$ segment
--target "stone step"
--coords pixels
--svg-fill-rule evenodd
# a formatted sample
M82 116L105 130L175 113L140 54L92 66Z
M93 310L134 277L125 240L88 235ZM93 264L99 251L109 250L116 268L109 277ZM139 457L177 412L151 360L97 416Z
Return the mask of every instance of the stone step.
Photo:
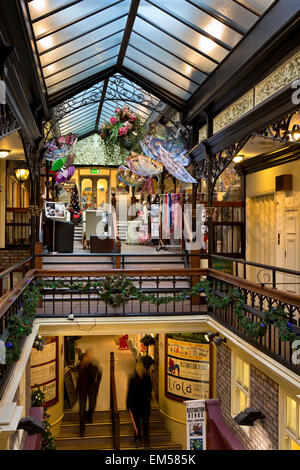
M55 440L57 450L113 450L113 440L111 436L110 441L106 440L97 439L91 442L83 438L76 441L74 440ZM165 442L153 442L150 438L150 443L147 449L159 450L181 450L182 446L170 440ZM137 448L136 444L133 438L129 441L123 442L122 437L120 440L120 450L135 450L133 449L142 450L147 448L142 445Z
M109 423L111 422L111 410L104 410L102 411L95 411L93 415L93 420L94 424ZM78 423L79 419L79 415L78 412L70 411L65 411L63 419L61 424L69 424ZM126 410L120 410L120 423L131 423L130 413ZM160 412L156 407L151 410L150 419L152 421L161 421L162 419Z

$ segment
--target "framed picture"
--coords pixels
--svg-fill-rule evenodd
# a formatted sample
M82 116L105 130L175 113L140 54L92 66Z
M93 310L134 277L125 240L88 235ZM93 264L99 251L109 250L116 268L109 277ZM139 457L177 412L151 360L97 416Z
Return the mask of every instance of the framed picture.
M45 214L47 218L65 218L66 215L65 210L65 205L64 203L54 202L45 202L44 206L45 208Z

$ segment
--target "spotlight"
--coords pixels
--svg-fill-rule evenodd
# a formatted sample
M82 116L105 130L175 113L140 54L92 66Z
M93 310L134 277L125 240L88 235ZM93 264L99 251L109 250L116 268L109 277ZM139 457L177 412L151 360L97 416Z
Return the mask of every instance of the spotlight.
M28 435L32 435L41 433L46 430L45 429L45 424L29 416L27 416L19 421L17 429L22 429L28 432Z
M258 419L265 419L265 417L262 413L261 411L256 408L252 408L250 407L248 408L247 408L236 416L235 415L234 420L241 426L253 426L255 421Z
M214 338L220 335L218 334L220 333L214 332L208 332L210 333L206 333L204 336L207 342L209 342Z
M226 338L222 338L222 337L218 335L218 337L214 339L213 339L212 343L217 347L223 343L226 343L227 339L226 341Z
M235 163L239 163L243 161L244 157L244 155L237 155L233 158L233 162Z
M68 316L68 320L73 321L74 321L75 317L74 314L69 314Z

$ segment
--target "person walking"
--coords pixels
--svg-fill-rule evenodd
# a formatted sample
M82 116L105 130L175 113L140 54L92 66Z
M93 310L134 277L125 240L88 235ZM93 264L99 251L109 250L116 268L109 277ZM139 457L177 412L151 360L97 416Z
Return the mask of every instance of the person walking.
M134 429L134 436L138 446L141 442L141 425L143 430L144 443L145 447L149 447L149 420L151 408L152 388L151 380L144 367L143 363L139 361L136 366L136 370L134 375L129 380L126 405L130 412L131 417Z
M79 372L76 390L79 396L79 410L80 432L81 437L84 435L86 422L91 423L96 404L98 392L102 375L102 369L96 365L93 359L91 349L87 349L79 365ZM86 411L87 397L89 401L89 408L87 412Z

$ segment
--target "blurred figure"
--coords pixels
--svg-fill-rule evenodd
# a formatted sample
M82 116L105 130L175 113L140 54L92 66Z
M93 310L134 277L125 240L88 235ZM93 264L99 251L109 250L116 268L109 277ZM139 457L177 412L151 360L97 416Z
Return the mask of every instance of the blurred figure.
M141 423L143 429L144 443L145 447L149 445L149 418L151 409L152 387L150 376L146 374L146 371L142 362L137 362L135 373L129 380L127 399L127 409L129 409L134 429L135 439L138 446L141 441Z
M79 374L76 389L79 396L79 410L80 432L81 438L84 434L85 428L85 422L92 423L92 417L95 409L99 387L102 376L102 369L96 365L93 359L92 351L91 349L87 349L81 360L78 370L79 370ZM86 413L87 396L89 400L89 409Z

